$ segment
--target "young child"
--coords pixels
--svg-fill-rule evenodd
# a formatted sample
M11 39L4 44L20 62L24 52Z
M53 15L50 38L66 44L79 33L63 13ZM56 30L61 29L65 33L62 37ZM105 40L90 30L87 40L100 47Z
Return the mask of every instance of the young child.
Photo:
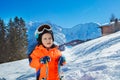
M35 48L30 55L30 66L36 69L36 72L37 80L60 80L59 67L59 65L62 66L66 63L65 57L63 57L57 46L54 43L54 38L52 30L50 26L46 24L45 24L43 25L42 25L39 27L38 28L35 32L35 36L38 42L38 44Z

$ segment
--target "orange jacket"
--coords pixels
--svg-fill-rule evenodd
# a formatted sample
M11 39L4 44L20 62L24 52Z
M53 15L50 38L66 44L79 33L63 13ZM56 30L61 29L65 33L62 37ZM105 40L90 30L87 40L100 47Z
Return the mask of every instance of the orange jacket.
M41 45L40 46L36 46L34 50L33 51L30 56L32 60L31 59L30 66L34 68L35 68L37 73L36 72L37 76L38 79L36 80L42 80L42 78L46 78L47 76L47 80L60 80L59 76L58 65L59 59L62 54L60 52L57 47L53 48L49 50L48 50ZM45 56L49 56L51 59L51 61L45 64L41 64L40 61L40 59L44 57Z

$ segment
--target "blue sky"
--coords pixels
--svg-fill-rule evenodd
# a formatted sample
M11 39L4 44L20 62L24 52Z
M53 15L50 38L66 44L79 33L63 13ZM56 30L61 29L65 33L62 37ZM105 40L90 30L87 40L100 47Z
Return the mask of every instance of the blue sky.
M7 22L10 18L14 18L15 16L22 17L26 22L33 21L41 21L39 22L49 21L60 26L65 27L72 27L76 25L81 23L96 22L102 24L109 22L109 17L110 19L111 14L113 14L118 18L120 18L120 0L0 0L0 17Z

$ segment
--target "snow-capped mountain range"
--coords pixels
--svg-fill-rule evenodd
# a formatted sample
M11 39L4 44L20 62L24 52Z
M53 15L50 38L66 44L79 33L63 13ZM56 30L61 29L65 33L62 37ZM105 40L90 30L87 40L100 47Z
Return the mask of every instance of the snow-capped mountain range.
M100 24L91 22L92 23L79 24L75 26L74 26L71 28L64 28L55 24L48 22L41 22L43 23L39 22L30 22L27 24L28 32L28 38L29 46L28 51L29 49L28 53L30 52L35 45L36 44L36 40L34 34L35 31L39 25L43 24L47 24L51 25L54 35L56 45L57 44L62 44L70 41L75 40L77 39L82 40L84 41L93 39L97 38L101 36L101 29L99 28Z
M62 68L63 73L65 80L120 80L120 47L119 49L120 43L120 32L118 32L105 36L97 38L96 39L85 42L73 47L69 48L68 48L64 51L61 53L66 57L67 61L67 64L63 67ZM0 80L35 80L35 70L31 68L30 68L28 59L24 59L22 60L11 62L0 64Z

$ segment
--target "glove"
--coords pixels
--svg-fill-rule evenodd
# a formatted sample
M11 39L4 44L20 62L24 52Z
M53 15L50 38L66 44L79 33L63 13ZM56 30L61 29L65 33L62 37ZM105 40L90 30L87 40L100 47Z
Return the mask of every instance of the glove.
M50 60L51 60L49 56L46 56L40 59L40 63L45 64L47 63L45 62L50 62Z
M64 65L64 64L66 61L65 57L63 56L62 55L59 59L59 63L60 65Z
M61 45L57 48L61 51L65 51L65 45Z

